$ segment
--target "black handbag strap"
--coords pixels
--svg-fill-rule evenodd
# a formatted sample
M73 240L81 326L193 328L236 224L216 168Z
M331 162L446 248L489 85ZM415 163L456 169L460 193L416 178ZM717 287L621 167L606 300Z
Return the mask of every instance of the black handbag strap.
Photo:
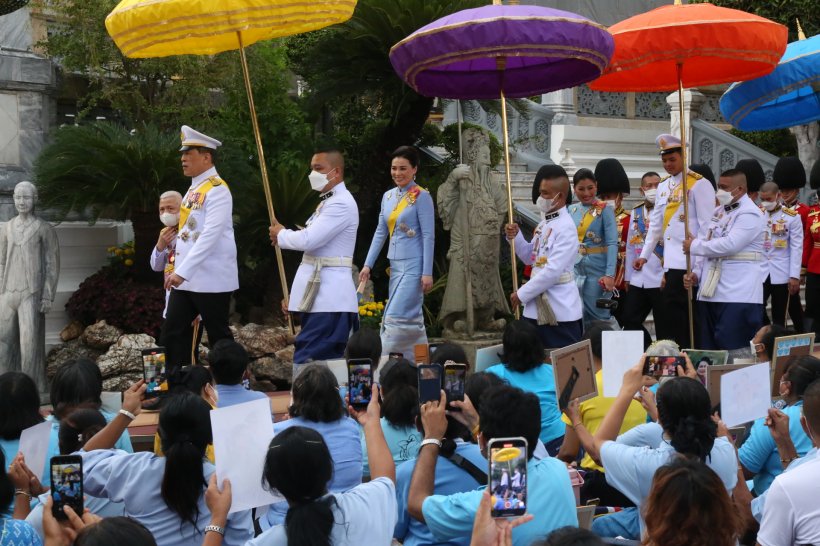
M457 453L453 452L445 458L469 474L480 485L488 484L488 474L482 470L477 466Z

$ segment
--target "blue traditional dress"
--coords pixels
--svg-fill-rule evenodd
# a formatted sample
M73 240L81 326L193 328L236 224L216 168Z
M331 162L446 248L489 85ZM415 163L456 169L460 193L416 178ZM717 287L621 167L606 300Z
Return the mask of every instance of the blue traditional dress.
M434 204L429 192L423 189L414 182L410 182L405 188L396 187L386 192L382 198L379 222L364 265L372 269L385 241L389 238L387 256L390 262L389 298L384 311L381 332L383 352L399 352L412 359L414 344L427 344L422 308L424 294L421 285L421 276L432 276L434 240Z
M601 276L611 276L614 280L618 251L619 233L613 209L601 201L595 201L590 206L579 202L568 206L568 209L577 229L579 246L579 252L574 269L576 281L583 304L583 319L585 327L591 322L598 320L607 321L611 319L610 309L596 307L596 300L609 296L598 283Z

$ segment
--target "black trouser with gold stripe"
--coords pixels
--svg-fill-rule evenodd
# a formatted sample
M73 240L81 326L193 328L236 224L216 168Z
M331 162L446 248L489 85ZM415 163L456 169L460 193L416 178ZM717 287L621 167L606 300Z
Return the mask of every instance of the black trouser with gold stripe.
M195 363L191 323L199 315L208 334L208 342L211 347L218 341L225 338L233 339L228 322L229 317L231 292L215 293L201 293L183 290L172 289L169 298L166 316L160 337L160 344L165 347L166 357L166 368L169 375L174 369Z

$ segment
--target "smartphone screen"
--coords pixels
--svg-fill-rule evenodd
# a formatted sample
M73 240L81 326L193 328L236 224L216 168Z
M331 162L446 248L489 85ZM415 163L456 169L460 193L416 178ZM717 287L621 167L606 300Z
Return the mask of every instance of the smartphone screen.
M373 383L372 374L372 363L370 359L351 359L348 363L348 387L349 403L354 407L359 408L367 406L371 400L372 387Z
M460 401L464 401L464 395L467 367L465 364L461 364L448 361L444 366L444 387L447 397L447 402ZM457 410L457 408L447 408L453 410Z
M644 361L643 374L656 377L673 377L677 376L677 365L685 368L686 364L685 356L647 356Z
M64 520L68 518L62 508L68 504L80 517L83 513L83 487L82 458L78 454L52 457L50 463L51 487L51 494L53 501L52 512L55 518Z
M431 365L418 365L418 387L419 403L422 404L429 401L440 400L440 391L442 387L441 374L441 367L435 363Z
M143 378L147 387L146 388L145 397L154 397L158 395L162 392L168 391L168 385L166 373L166 363L164 347L156 347L142 350L143 368Z
M523 437L511 438L492 439L488 444L489 464L489 475L492 507L491 512L492 517L520 516L526 513L527 499L527 441Z

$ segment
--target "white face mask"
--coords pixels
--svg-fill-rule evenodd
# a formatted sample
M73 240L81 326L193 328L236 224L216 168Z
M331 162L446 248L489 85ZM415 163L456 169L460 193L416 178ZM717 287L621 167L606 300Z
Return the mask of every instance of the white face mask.
M750 347L753 358L757 361L757 355L758 351L757 346L761 344L759 344L755 343L754 340L750 340Z
M537 208L542 212L546 214L546 213L550 212L554 204L554 199L549 199L539 196L537 199L536 204Z
M651 188L644 191L644 197L647 203L654 204L655 202L656 197L657 193L657 189L653 188Z
M329 182L327 174L316 172L318 171L313 170L308 176L311 187L314 191L321 191Z
M174 214L165 212L159 215L160 220L165 226L170 227L174 227L178 225L180 216L179 213Z
M777 206L777 202L773 201L761 201L760 206L765 210L770 212L774 210Z
M732 193L722 189L718 189L715 195L717 200L720 205L724 206L728 205L732 202L733 198Z

